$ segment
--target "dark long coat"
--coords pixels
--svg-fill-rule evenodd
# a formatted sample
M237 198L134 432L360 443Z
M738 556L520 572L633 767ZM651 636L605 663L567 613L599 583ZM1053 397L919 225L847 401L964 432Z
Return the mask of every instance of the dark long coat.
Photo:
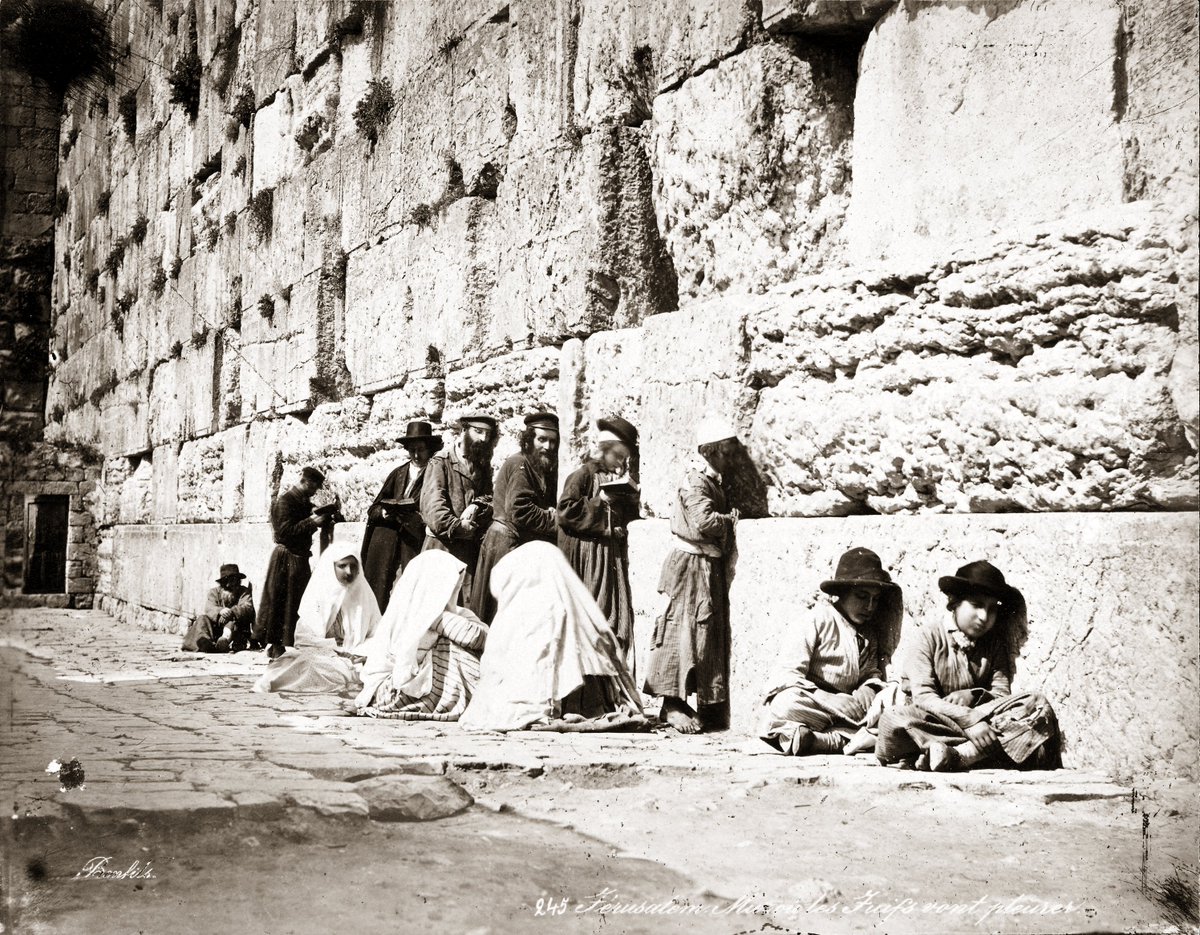
M424 470L418 471L415 482L410 492L409 487L414 465L411 461L391 471L367 513L367 523L362 545L363 571L375 595L381 611L385 610L396 579L413 557L421 551L425 537L425 525L417 508L408 513L387 510L381 501L411 498L419 502L424 479Z

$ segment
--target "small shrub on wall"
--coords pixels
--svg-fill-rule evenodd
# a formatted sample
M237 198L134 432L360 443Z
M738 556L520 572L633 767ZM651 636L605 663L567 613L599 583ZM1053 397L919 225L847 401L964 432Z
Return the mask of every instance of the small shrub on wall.
M131 142L135 140L137 127L137 90L130 90L120 97L118 103L118 111L126 135Z
M261 241L269 238L271 234L273 225L273 188L263 188L250 199L247 213L249 230Z
M198 114L200 98L202 68L196 49L190 46L178 58L168 78L170 89L169 102L180 104L186 111L191 119L195 120Z
M389 120L395 104L395 97L390 80L386 79L370 80L364 96L356 106L353 115L356 124L361 135L368 139L372 146L377 142L379 131Z
M5 44L13 61L27 73L41 80L58 96L81 92L87 88L112 83L115 56L107 17L88 0L15 0L4 4L4 22L14 24Z

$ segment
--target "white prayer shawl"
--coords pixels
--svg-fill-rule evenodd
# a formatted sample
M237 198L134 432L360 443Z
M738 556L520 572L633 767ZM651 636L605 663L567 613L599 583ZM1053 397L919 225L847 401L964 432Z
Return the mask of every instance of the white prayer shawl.
M405 695L416 699L432 691L433 671L432 658L428 651L437 640L432 629L447 609L469 614L452 604L460 589L466 565L447 551L431 550L419 554L411 560L394 586L387 610L366 651L367 659L361 674L364 687L355 700L357 707L370 705L379 686L390 675L393 687Z
M361 558L356 547L346 542L334 542L320 556L312 577L301 599L295 633L295 646L331 649L350 656L360 656L366 654L366 644L380 622L380 613L375 596L362 570ZM344 585L337 579L334 563L353 556L359 563L359 572L349 585ZM342 640L340 648L335 641L335 622L340 610L341 616Z
M590 591L576 575L559 549L550 543L537 541L524 544L503 557L492 569L490 587L499 604L481 661L480 680L470 703L458 723L468 730L518 730L555 717L557 703L583 684L585 675L615 677L627 700L640 712L640 697L623 662L616 639Z

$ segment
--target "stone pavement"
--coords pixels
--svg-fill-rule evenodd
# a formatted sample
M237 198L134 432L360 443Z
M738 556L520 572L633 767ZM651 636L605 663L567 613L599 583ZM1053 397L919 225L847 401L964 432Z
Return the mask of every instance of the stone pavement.
M24 610L0 612L0 651L10 675L3 701L11 715L5 731L0 780L22 812L37 814L82 813L95 816L184 811L195 817L272 813L287 805L311 808L325 814L366 813L352 782L387 773L441 774L468 770L515 770L531 776L558 769L586 766L643 771L707 771L728 774L733 782L776 781L849 785L883 790L930 784L986 793L1001 787L1043 801L1127 797L1131 791L1094 773L981 771L965 774L916 774L878 768L867 756L793 759L771 754L754 740L725 734L684 736L665 730L647 734L466 733L454 725L348 717L333 696L263 695L248 690L265 663L263 654L205 655L180 652L178 636L127 627L98 611ZM86 772L86 788L61 794L45 768L52 759L78 757Z
M695 880L699 892L832 904L840 894L883 892L929 893L950 873L962 873L966 892L1021 894L1054 885L1053 897L1089 905L1087 918L997 922L996 931L1132 930L1155 915L1137 871L1162 880L1181 861L1195 860L1195 787L1167 783L1136 790L1080 772L931 774L882 769L866 757L785 758L734 735L681 736L667 730L641 735L467 734L455 726L348 717L332 696L259 695L248 689L266 662L261 652L214 656L181 653L175 635L135 629L95 611L24 610L0 612L0 788L19 814L98 824L135 820L201 829L238 821L270 821L300 812L349 820L366 819L368 778L406 773L450 777L473 794L479 806L552 822L605 843L607 852L653 861ZM62 791L46 765L78 757L87 775L84 788ZM979 840L1008 855L995 865L977 864ZM819 931L871 931L870 919L855 917ZM913 918L886 931L924 931L938 920ZM830 867L819 854L847 855L852 876ZM1073 871L1043 885L1053 866Z

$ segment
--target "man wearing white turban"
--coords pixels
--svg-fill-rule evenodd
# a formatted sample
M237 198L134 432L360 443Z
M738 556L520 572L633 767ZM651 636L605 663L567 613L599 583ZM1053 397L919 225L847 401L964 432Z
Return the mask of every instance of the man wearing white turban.
M560 730L617 729L645 724L638 692L623 661L619 644L591 593L572 570L558 547L538 540L518 547L500 560L492 569L491 586L498 608L490 629L478 687L459 723L466 729L499 731L546 728Z
M358 549L348 543L334 543L322 553L300 601L294 644L270 663L266 671L254 686L257 692L344 692L358 688L358 671L365 656L367 643L381 620L375 596L363 573Z
M489 629L474 613L455 604L467 565L447 551L430 550L413 557L394 587L383 619L369 645L362 673L363 688L353 703L358 715L392 719L456 721L469 702L479 676L479 658Z

